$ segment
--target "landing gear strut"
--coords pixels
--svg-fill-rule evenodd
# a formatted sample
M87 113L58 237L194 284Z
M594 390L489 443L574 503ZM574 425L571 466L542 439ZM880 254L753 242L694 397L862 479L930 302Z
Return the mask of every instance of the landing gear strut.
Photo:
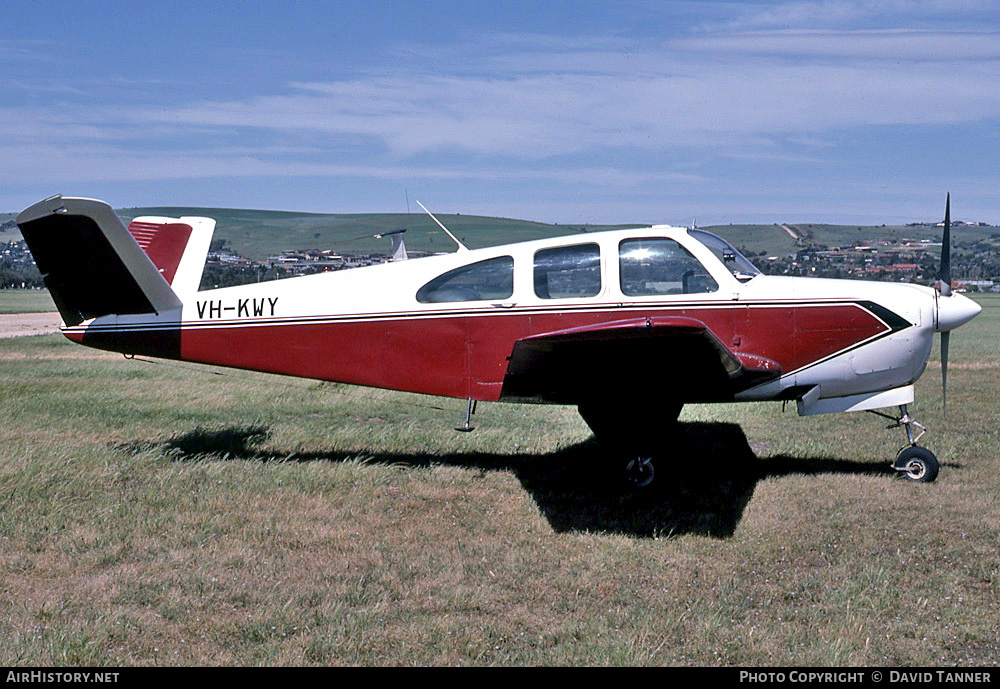
M939 472L939 464L937 458L931 451L917 445L918 440L926 433L927 428L909 416L906 404L899 406L900 414L897 418L877 411L871 413L887 418L895 422L887 428L905 427L908 445L900 450L892 466L897 471L907 480L918 482L931 482L935 480ZM914 428L919 429L915 434Z
M679 402L660 400L644 400L638 404L634 400L609 402L603 401L581 403L578 408L581 415L593 432L599 444L614 457L624 459L624 481L631 488L646 488L653 483L655 474L654 463L658 457L658 449L665 446L683 405Z

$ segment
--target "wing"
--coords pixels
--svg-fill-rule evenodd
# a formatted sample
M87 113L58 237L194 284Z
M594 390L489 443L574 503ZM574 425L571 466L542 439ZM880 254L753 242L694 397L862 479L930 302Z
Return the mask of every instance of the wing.
M683 317L658 317L618 321L531 336L516 342L511 353L500 400L574 404L611 394L661 396L684 402L732 400L736 392L781 376L781 368L776 362L756 355L731 351L699 320Z

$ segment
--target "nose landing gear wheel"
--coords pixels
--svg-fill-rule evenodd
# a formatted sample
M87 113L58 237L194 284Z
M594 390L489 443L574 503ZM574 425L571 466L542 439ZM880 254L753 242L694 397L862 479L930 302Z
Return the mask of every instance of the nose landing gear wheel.
M625 478L629 485L638 488L649 486L653 482L654 476L654 466L652 461L652 457L644 456L637 456L628 461L625 468Z
M918 482L931 482L935 480L939 471L939 464L935 455L925 448L918 446L910 446L900 451L893 466L907 480Z
M894 423L886 428L893 428L904 427L909 445L900 450L891 466L907 480L917 482L932 482L937 478L939 471L939 463L935 455L925 448L921 447L916 444L928 429L916 421L908 414L907 405L899 405L899 416L892 416L876 410L867 410L871 413L892 420Z

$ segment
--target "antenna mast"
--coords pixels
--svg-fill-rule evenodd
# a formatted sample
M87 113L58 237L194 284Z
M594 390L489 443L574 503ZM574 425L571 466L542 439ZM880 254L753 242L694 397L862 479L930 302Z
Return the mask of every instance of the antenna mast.
M467 247L459 241L457 237L451 232L417 199L416 202L431 218L459 247L457 252L468 251Z

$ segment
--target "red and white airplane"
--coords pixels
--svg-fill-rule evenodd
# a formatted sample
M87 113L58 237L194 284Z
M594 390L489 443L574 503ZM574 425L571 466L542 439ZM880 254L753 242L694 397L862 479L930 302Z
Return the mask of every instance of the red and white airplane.
M631 481L642 486L653 480L653 463L684 403L795 399L801 415L897 407L908 441L892 465L911 481L933 481L939 470L935 456L916 442L925 429L906 413L937 332L942 333L943 369L946 373L948 334L981 311L974 301L951 291L948 209L946 216L941 278L938 288L877 282L765 276L725 240L702 230L660 226L566 236L473 250L462 245L452 254L199 292L199 285L215 222L206 218L137 217L127 229L108 204L95 200L54 196L25 209L16 219L63 319L63 334L74 342L131 355L145 355L464 399L468 401L465 429L476 401L575 404L599 441L624 458Z

